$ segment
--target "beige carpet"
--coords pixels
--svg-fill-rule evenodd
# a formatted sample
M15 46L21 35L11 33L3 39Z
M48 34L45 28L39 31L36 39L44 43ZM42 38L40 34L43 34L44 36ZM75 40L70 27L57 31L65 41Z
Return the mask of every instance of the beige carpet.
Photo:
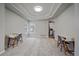
M23 43L19 43L19 45L14 48L12 48L12 47L7 50L6 51L6 52L1 55L4 56L64 56L64 52L60 52L60 50L61 49L57 48L56 41L54 39L42 38L27 38L23 40Z

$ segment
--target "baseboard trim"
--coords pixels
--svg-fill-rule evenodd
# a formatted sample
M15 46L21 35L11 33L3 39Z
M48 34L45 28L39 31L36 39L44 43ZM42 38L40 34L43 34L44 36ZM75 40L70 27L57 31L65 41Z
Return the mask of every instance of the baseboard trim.
M0 51L0 55L5 52L5 50L1 50L3 51Z

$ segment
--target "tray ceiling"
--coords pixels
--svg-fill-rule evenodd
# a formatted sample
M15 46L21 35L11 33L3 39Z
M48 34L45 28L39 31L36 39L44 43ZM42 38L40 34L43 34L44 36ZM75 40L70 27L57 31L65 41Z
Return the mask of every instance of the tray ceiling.
M6 4L6 8L10 9L12 11L25 18L26 19L31 21L33 21L33 20L47 20L48 18L54 18L56 15L59 15L57 13L60 13L62 10L64 10L66 7L69 6L70 4L65 4L63 5L64 7L63 8L61 7L62 5L61 3L11 3L11 4ZM36 12L34 9L36 6L39 6L39 7L37 7L38 8L38 10L41 10L40 12ZM42 8L42 10L40 8ZM58 10L59 9L59 11ZM58 12L56 13L56 12Z

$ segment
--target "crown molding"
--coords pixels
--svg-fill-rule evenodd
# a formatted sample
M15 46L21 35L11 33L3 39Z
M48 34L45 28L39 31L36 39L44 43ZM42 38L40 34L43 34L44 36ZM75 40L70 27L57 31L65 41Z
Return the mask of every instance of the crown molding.
M28 9L27 12L25 11L26 9L23 7L24 6L19 4L18 5L14 3L10 4L14 8L20 12L20 15L25 18L25 20L28 20L28 21L37 21L37 20L35 20L35 19L33 20L34 17L33 16L30 16ZM54 6L51 6L49 14L47 14L45 17L42 18L42 17L39 19L38 20L49 20L49 19L54 19L54 16L58 10L61 6L64 3L58 3L58 4L56 4ZM53 7L55 7L55 9L53 10ZM26 12L26 15L25 15ZM27 15L27 16L26 16Z

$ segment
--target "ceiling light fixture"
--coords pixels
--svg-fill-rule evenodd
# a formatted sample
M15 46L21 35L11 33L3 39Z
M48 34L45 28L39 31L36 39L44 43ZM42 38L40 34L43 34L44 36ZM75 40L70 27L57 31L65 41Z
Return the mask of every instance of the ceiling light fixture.
M35 12L40 12L44 9L40 6L35 6L34 9Z

